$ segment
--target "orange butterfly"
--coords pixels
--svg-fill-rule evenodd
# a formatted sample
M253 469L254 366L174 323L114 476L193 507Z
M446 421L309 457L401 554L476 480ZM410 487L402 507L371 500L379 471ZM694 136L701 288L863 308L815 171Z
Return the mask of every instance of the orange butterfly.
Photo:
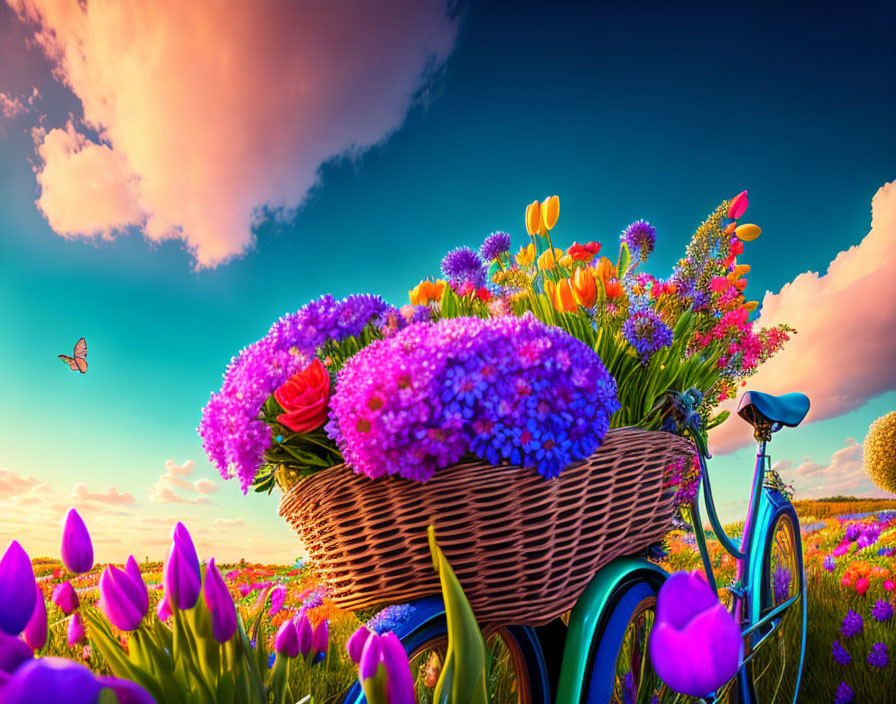
M87 366L86 356L87 350L87 345L84 337L79 339L74 348L73 357L65 355L58 355L58 357L70 367L74 371L79 371L86 374Z

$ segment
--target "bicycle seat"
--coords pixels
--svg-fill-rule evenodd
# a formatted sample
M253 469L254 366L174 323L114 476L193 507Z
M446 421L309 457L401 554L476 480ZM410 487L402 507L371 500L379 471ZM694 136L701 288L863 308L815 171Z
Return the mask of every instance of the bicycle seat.
M803 393L790 393L779 396L753 391L744 393L739 403L737 411L738 415L752 425L756 425L757 421L766 421L772 424L778 423L790 427L796 427L805 418L810 406L810 399Z

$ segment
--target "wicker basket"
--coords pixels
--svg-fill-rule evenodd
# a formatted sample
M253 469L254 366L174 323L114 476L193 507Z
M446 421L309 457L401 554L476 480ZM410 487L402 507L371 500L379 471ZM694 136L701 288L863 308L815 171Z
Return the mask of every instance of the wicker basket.
M664 487L664 470L672 460L695 453L691 442L668 433L622 428L609 431L601 448L587 460L565 469L559 477L548 481L529 468L491 468L480 462L440 469L425 486L395 476L373 481L342 466L330 468L294 485L281 500L280 514L294 526L310 557L320 568L336 605L353 611L441 593L438 577L432 566L426 532L428 524L435 523L438 542L453 567L480 623L544 625L572 607L596 572L615 557L638 553L662 537L670 528L674 510L672 492Z

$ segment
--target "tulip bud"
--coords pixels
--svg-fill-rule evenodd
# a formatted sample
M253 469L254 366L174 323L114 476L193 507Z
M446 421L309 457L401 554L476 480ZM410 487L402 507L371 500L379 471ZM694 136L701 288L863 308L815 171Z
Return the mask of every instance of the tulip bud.
M296 631L297 635L299 651L303 656L307 656L311 653L312 644L313 630L310 621L304 612L295 618Z
M394 632L388 632L380 638L380 647L383 661L385 666L387 679L387 687L390 697L390 704L415 704L414 679L411 674L408 656L403 646Z
M754 224L745 224L737 227L735 231L735 236L742 241L747 242L752 241L759 237L761 233L761 228Z
M67 639L69 647L74 647L86 639L86 635L82 619L80 613L74 613L69 619L67 630Z
M543 270L553 270L563 253L562 249L556 248L553 249L549 248L542 253L538 258L538 267Z
M549 231L555 226L559 216L559 197L555 195L544 200L541 205L541 217L544 228Z
M750 301L746 303L745 303L743 307L745 310L750 311L755 310L758 306L758 301Z
M139 567L134 557L130 555L125 566L125 571L130 577L132 581L138 588L140 595L140 599L137 603L138 608L145 616L149 607L149 602L148 591Z
M371 632L367 627L362 625L357 629L349 639L346 646L351 659L356 665L360 663L361 656L365 645L371 634Z
M128 680L111 677L98 677L97 680L102 686L111 690L115 695L119 704L155 704L155 700L151 696L145 689L136 683Z
M94 704L99 696L102 686L87 667L71 659L56 657L42 657L23 664L15 672L2 691L4 704L33 704L37 701L54 702L69 704Z
M561 279L557 284L554 290L553 301L555 309L561 312L575 312L578 308L570 283L567 279Z
M747 191L745 190L733 198L730 202L727 217L733 220L736 220L742 216L748 207Z
M299 653L299 645L297 628L293 619L287 619L279 628L275 637L274 648L278 654L291 658L297 657Z
M69 615L79 607L79 599L74 589L69 581L65 581L55 587L51 598L54 604L60 608L67 617Z
M741 265L737 265L732 272L735 278L740 278L748 273L751 269L750 265L743 264Z
M100 578L99 587L102 608L109 621L122 631L132 631L137 629L146 613L141 607L144 602L140 587L128 573L109 564L105 569ZM142 585L142 578L138 576L138 579ZM148 609L148 597L145 603Z
M526 211L526 225L528 234L532 236L540 234L542 225L540 205L537 200L528 205Z
M206 604L211 614L213 635L216 641L223 644L229 641L236 631L237 623L236 609L231 595L212 557L211 558L206 569L206 577L204 589L204 596Z
M572 280L572 287L577 299L580 304L586 308L590 308L596 303L597 293L596 283L593 275L589 269L580 268L575 271Z
M165 622L172 616L169 599L166 593L156 606L156 612L160 621Z
M173 605L182 610L193 608L198 600L201 589L201 581L199 560L189 532L182 523L178 522L173 530L172 543L165 566L164 581L166 590L170 595Z
M319 653L326 653L329 645L329 638L328 621L322 620L313 630L311 642L311 651L312 655Z
M70 508L66 515L64 523L61 550L61 557L68 570L76 574L88 573L92 569L94 562L94 556L92 542L86 526L78 513L74 508Z
M10 635L0 631L0 673L13 674L20 665L33 657L32 651L28 644L19 637Z
M535 255L536 249L534 244L532 243L525 246L521 246L520 250L515 257L518 264L522 267L526 267L532 264L535 260Z
M385 666L382 661L382 650L380 642L381 638L377 633L371 633L364 646L359 663L359 678L367 700L375 702L385 702L392 704L389 700L387 693L387 676Z
M732 222L725 226L723 230L724 234L728 235L732 235L735 231L737 226L736 222Z
M35 604L35 580L31 562L27 554L18 542L13 540L0 561L0 630L10 635L16 636L25 628L31 618Z
M36 582L35 587L36 594L35 601L35 606L31 618L25 628L23 634L26 643L34 650L39 650L44 647L48 638L48 626L46 604L42 593Z

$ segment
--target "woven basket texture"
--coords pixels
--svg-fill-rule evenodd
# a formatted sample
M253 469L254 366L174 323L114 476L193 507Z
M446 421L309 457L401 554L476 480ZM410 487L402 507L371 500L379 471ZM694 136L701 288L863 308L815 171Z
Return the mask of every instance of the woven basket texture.
M426 527L434 522L438 543L449 560L481 624L545 624L571 608L597 571L616 557L636 554L660 539L671 527L674 512L673 491L664 486L664 470L672 460L695 454L692 442L669 433L622 428L609 431L601 448L587 460L568 467L556 478L547 481L533 470L514 467L495 468L480 462L456 465L438 471L425 485L394 477L371 480L342 465L324 470L294 485L281 500L280 513L296 530L309 558L317 564L337 606L355 611L440 593L440 583L431 561Z

